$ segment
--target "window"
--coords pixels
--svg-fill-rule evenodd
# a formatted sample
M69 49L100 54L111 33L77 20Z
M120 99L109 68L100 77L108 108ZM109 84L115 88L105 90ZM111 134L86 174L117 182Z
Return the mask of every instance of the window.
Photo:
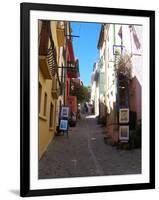
M52 128L53 126L53 104L51 102L50 107L50 114L49 127Z
M39 84L39 91L38 96L39 94L39 100L38 98L39 102L38 106L39 112L40 114L41 101L41 99L42 87L40 83Z
M45 92L44 101L44 106L43 115L46 116L47 104L47 94Z

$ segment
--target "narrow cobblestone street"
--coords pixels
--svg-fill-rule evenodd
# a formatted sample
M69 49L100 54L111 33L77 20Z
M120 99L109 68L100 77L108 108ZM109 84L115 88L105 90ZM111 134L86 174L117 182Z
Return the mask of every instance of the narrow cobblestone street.
M69 131L69 136L65 135L57 136L53 139L44 155L41 159L39 163L39 178L76 177L92 176L109 175L137 174L141 172L141 149L127 150L119 150L115 147L104 143L104 131L106 129L102 127L96 123L96 119L93 115L89 115L83 118L78 122L76 127L71 127Z

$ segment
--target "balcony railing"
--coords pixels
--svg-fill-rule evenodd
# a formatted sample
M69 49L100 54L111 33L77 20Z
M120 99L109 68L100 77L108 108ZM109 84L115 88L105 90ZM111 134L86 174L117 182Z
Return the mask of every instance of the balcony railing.
M58 69L56 59L56 50L57 49L53 48L54 49L50 48L47 50L47 54L45 55L40 55L39 58L39 62L41 70L43 74L46 79L53 79L53 77L54 77L57 72L58 74Z
M47 56L46 55L47 58L48 66L52 76L53 78L57 72L58 68L57 68L56 53L56 49L51 47L51 48L48 49Z

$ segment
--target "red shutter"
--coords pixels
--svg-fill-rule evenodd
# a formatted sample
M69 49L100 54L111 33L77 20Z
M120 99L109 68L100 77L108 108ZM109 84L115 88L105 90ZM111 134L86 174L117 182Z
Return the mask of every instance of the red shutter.
M39 51L39 55L47 55L48 47L49 36L49 32L50 22L48 21L42 21L42 27L40 35L40 42Z

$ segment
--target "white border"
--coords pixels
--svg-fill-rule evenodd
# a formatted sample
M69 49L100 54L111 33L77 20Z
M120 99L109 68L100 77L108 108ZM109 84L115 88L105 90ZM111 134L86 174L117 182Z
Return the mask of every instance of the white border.
M149 119L149 17L139 17L123 16L107 15L75 13L64 13L58 12L36 11L31 11L30 14L30 189L47 189L60 188L79 187L84 186L115 185L137 183L149 183ZM76 21L86 22L84 21L91 22L120 23L123 24L143 24L143 66L144 68L143 73L143 77L142 98L142 117L142 174L136 175L105 176L100 177L80 178L68 178L50 179L46 179L38 180L38 102L38 50L38 26L37 19L61 20Z

